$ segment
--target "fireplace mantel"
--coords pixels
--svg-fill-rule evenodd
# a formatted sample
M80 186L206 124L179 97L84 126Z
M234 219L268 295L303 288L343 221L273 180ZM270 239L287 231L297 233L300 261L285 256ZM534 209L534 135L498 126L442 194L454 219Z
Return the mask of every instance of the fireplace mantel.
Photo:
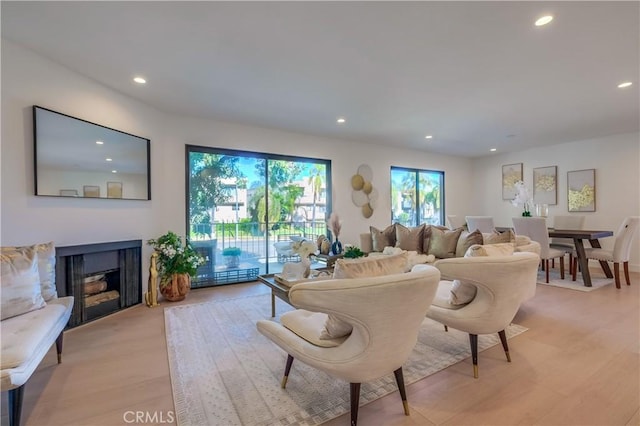
M74 327L142 302L141 272L141 240L123 241L56 247L56 285L60 296L74 295L74 307L68 327ZM97 284L89 286L88 283Z

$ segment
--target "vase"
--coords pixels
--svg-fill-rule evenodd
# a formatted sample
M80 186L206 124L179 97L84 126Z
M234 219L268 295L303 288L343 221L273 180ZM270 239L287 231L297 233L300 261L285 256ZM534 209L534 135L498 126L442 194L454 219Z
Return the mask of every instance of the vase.
M190 290L191 282L191 278L189 274L173 274L163 278L160 287L160 291L164 298L169 301L179 301L184 300L187 294Z
M337 255L342 253L343 247L342 249L342 244L339 240L335 239L337 240L331 245L333 255Z

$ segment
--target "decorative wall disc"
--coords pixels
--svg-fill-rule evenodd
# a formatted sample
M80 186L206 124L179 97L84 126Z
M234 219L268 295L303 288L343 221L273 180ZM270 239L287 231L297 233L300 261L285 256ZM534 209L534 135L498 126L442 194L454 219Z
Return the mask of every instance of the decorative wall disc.
M373 213L373 209L369 203L368 203L363 206L362 207L362 213L365 218L369 218L371 217Z
M364 181L367 182L371 182L373 178L373 174L372 170L370 166L366 164L363 164L358 167L357 174L358 174L363 177Z
M363 206L369 202L368 196L362 191L352 191L352 200L355 205L359 207Z
M357 174L352 176L351 181L351 185L353 189L357 191L362 189L365 184L364 178L361 175Z

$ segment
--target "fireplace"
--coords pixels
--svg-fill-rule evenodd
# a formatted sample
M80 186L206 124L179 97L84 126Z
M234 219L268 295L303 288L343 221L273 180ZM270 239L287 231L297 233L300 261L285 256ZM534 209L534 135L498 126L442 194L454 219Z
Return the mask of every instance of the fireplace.
M121 241L61 247L56 247L56 285L60 296L74 295L74 305L68 327L74 327L140 303L142 299L141 274L141 240Z

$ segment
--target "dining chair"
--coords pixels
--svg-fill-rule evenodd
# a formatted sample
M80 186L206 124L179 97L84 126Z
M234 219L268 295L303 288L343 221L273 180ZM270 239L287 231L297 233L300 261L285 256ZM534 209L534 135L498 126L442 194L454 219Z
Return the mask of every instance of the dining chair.
M584 229L584 224L586 216L582 215L576 215L572 216L554 216L553 221L553 228L556 230L580 230ZM573 262L575 247L573 239L569 238L551 238L550 246L555 249L562 250L569 254L569 272L572 273Z
M469 232L473 232L477 229L484 233L490 233L494 232L495 228L492 216L466 216L466 221Z
M463 216L451 215L447 215L447 223L449 228L453 230L458 228L463 227L466 225L466 221L464 217Z
M608 262L613 262L614 268L614 276L616 288L621 289L620 281L619 264L623 263L626 284L630 286L629 268L629 262L631 250L631 245L635 233L638 227L640 221L640 217L634 216L625 218L617 231L613 250L609 250L601 248L585 248L585 254L587 259L591 259ZM573 272L572 279L576 281L577 259L575 255L573 262Z
M549 283L549 259L559 258L561 279L564 279L564 259L565 251L556 249L550 247L550 237L549 237L545 218L517 217L513 219L516 235L527 235L531 240L536 241L540 244L540 257L543 262L543 266L545 271L545 275L546 283Z

